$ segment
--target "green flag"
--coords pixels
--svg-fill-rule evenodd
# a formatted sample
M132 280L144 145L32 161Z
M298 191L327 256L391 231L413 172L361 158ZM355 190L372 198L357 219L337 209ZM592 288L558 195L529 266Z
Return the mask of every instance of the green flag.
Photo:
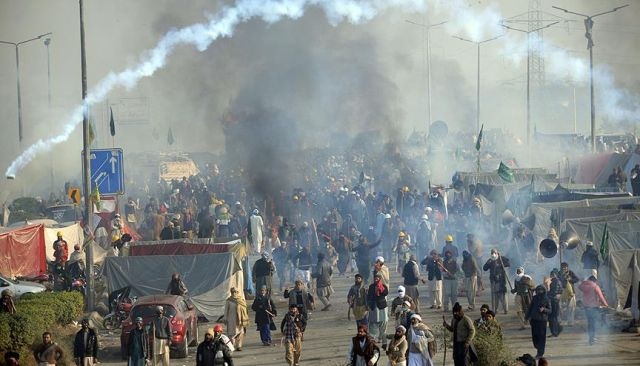
M505 181L511 183L513 183L514 179L512 170L506 165L502 162L501 161L497 172L500 177Z
M96 138L96 136L94 124L92 120L90 120L89 125L89 145L91 146Z
M600 247L600 253L603 259L603 260L607 257L609 252L608 243L609 236L608 231L607 224L605 221Z
M116 132L115 127L115 123L112 108L111 110L111 106L110 109L110 133L112 137L115 136Z
M169 145L173 145L175 141L171 128L169 128L168 133L167 141Z
M477 151L479 151L481 147L481 143L483 136L483 125L482 125L477 138L475 147Z

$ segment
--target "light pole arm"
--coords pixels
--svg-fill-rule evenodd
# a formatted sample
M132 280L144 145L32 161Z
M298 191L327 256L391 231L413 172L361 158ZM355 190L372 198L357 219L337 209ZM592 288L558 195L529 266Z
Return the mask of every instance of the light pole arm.
M26 40L19 42L16 44L17 46L33 41L40 39L45 36L50 35L52 35L52 32L47 32L49 33L42 34L36 37Z

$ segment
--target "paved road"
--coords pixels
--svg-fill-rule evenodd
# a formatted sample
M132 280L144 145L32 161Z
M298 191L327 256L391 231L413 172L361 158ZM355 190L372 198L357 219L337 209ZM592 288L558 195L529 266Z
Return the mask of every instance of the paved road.
M559 338L549 338L547 342L547 357L552 365L640 365L640 337L619 331L622 323L612 318L612 330L598 329L599 342L590 347L587 342L585 321L581 318L574 327L566 328ZM304 340L301 365L311 365L334 366L346 364L346 355L350 339L356 332L355 322L347 320L346 292L354 280L350 277L334 277L333 286L336 291L332 299L334 305L330 311L325 312L317 311L312 313ZM284 348L280 345L269 347L262 346L254 326L247 330L243 351L234 353L234 365L254 365L277 366L285 365ZM517 356L526 353L536 354L531 342L530 329L518 330L515 311L505 315L499 313L498 318L503 328L505 341L514 351ZM124 364L119 358L118 332L111 334L101 334L105 349L101 358L104 365L115 365ZM422 316L428 324L441 324L442 311L425 309ZM195 348L191 347L188 359L171 359L172 365L195 365ZM286 303L279 293L274 294L278 311L283 315L286 310ZM392 273L390 293L394 295L401 280L399 274ZM436 355L435 365L443 365L443 353L441 348ZM488 291L479 297L478 304L490 302ZM213 324L200 324L200 336L208 328ZM447 355L447 365L453 365L450 350ZM421 287L422 294L421 299L424 305L426 291ZM388 359L384 356L379 365L386 365ZM474 311L470 316L474 319L478 317L478 311ZM466 307L466 298L459 298L460 302ZM274 339L278 338L280 334L274 334ZM276 320L279 325L281 314ZM446 314L448 321L451 314ZM389 327L387 333L393 330ZM250 317L254 318L251 310Z

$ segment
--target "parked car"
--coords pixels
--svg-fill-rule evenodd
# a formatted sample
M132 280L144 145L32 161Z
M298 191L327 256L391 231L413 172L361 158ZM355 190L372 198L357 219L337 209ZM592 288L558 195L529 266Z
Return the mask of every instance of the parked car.
M8 288L13 294L14 298L18 298L25 294L33 293L37 293L46 291L46 287L39 283L27 281L19 280L13 280L5 276L0 276L0 292Z
M185 297L174 295L151 295L139 297L132 309L128 318L122 322L121 341L121 354L124 360L126 353L125 348L129 334L134 327L133 320L138 317L142 317L144 326L147 327L156 316L156 307L161 305L164 309L164 315L170 319L170 324L172 333L170 350L172 358L186 358L188 355L188 347L197 345L198 339L198 334L197 313L194 306ZM150 340L153 340L153 334L149 334Z

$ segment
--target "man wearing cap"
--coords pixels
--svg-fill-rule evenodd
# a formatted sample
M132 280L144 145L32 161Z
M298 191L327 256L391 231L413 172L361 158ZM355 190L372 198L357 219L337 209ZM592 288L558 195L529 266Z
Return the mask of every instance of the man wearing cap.
M389 361L389 365L396 366L407 366L406 355L408 349L408 345L405 334L406 334L406 328L402 325L398 325L396 328L395 333L389 343L386 353L388 357Z
M411 254L408 260L402 269L402 274L404 287L407 295L413 300L413 307L416 312L420 313L419 306L419 296L418 285L421 280L423 284L427 282L421 277L419 267L416 261L416 258L414 254Z
M546 344L546 330L549 314L552 314L553 310L548 299L545 287L542 285L537 285L535 292L535 296L533 296L531 305L530 305L526 314L525 319L529 321L531 326L532 340L533 344L537 351L536 359L539 359L544 356Z
M347 302L349 306L349 315L352 311L356 322L357 327L362 324L368 324L367 290L367 289L363 283L363 278L361 274L356 274L354 280L354 285L351 286L347 296Z
M390 284L390 275L389 268L385 263L385 258L381 256L377 256L374 263L373 268L373 275L380 274L381 276L382 282L387 286L391 285Z
M398 296L394 298L391 304L390 315L394 316L395 320L395 325L397 326L402 324L401 314L402 314L403 305L407 302L409 303L409 307L415 309L414 301L412 297L406 294L406 290L405 286L399 285L397 291Z
M249 217L247 229L248 235L251 245L253 252L258 253L262 251L263 238L264 228L264 223L262 218L259 213L259 209L254 209L250 217Z
M368 329L367 325L359 325L357 331L357 335L353 337L351 342L348 361L350 366L368 366L377 365L377 363L380 358L380 350L374 338L368 334Z
M252 272L252 279L256 288L259 289L263 286L266 286L267 290L267 295L271 297L272 291L272 278L273 274L276 270L274 265L270 254L266 251L263 251L260 257L254 264Z
M524 317L532 300L533 292L535 288L535 284L532 278L524 273L524 268L519 266L516 270L516 275L514 281L514 288L510 291L515 295L515 299L514 303L517 311L517 315L521 323L520 330L524 329L526 324Z
M300 313L304 315L305 318L308 318L309 312L314 310L314 300L313 296L309 293L304 284L302 280L299 279L295 281L295 284L293 290L285 289L283 294L284 298L288 298L289 305L296 305L298 308Z
M147 332L143 327L143 318L138 316L135 320L135 326L128 335L126 350L128 357L128 366L144 366L151 356L149 351L149 341Z
M387 303L388 287L382 281L382 277L380 273L377 273L374 277L374 281L369 287L367 293L367 303L369 311L369 331L372 337L376 338L377 342L383 345L383 348L386 348L386 327L388 319L387 308L388 304Z
M442 305L442 268L444 268L441 260L436 250L432 249L429 257L425 257L421 262L421 264L426 266L428 277L429 287L431 294L431 303L432 301L431 309L441 309Z
M152 320L151 327L154 335L153 348L153 354L156 364L160 363L164 366L169 366L171 338L171 333L170 322L168 318L164 316L164 310L162 306L157 306L156 311L157 317Z
M593 245L592 241L587 241L585 250L581 257L581 261L583 264L584 273L584 277L587 278L590 276L597 278L598 274L598 270L600 263L599 258L599 254Z
M329 298L334 291L331 285L332 267L325 259L325 254L320 252L321 253L317 253L317 257L318 261L316 267L316 271L311 275L316 281L316 293L318 297L324 306L320 311L327 311L331 306Z
M442 264L442 267L444 271L443 275L444 309L445 313L449 311L449 303L452 307L457 301L458 291L458 284L457 275L459 271L459 267L453 254L451 250L447 250L445 253L445 258Z
M81 329L76 334L74 341L74 346L73 353L75 362L77 366L91 366L98 362L97 351L98 353L98 339L95 330L89 327L89 320L85 318L81 322Z
M411 326L407 332L408 349L407 358L407 366L433 366L433 362L432 359L434 350L430 349L430 344L436 341L432 331L422 320L421 316L417 314L413 314L410 319Z
M63 238L63 234L60 230L57 233L57 240L53 242L54 255L55 261L63 265L67 262L68 256L68 246L67 242Z
M453 243L454 239L452 235L448 234L445 238L445 244L442 251L441 256L444 257L447 251L451 251L453 258L457 259L459 255L458 248Z
M196 366L233 366L233 362L230 350L224 342L221 336L223 331L222 325L218 324L213 328L208 328L206 332L204 341L198 345L196 355Z
M465 315L460 304L456 302L453 307L453 319L451 324L447 323L443 315L443 326L449 331L453 332L453 357L455 366L465 366L470 365L469 348L474 337L476 331L472 321L467 315Z

